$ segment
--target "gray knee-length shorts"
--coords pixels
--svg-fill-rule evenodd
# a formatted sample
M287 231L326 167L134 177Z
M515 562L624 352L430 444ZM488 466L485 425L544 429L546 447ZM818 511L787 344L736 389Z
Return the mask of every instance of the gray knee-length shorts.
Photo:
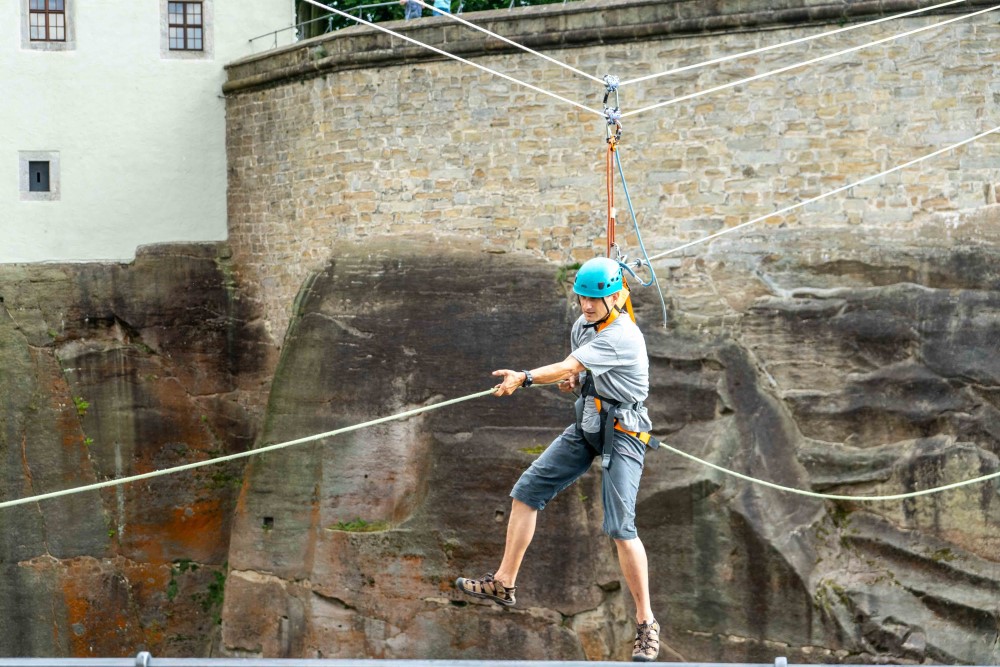
M591 434L595 443L578 434L576 425L571 425L543 452L521 476L511 492L511 497L541 511L550 500L584 474L590 467L595 458L600 458L601 452L598 434ZM615 431L610 466L602 471L602 499L604 514L603 531L615 539L628 540L638 537L635 525L635 504L643 467L646 446L639 439L619 431Z

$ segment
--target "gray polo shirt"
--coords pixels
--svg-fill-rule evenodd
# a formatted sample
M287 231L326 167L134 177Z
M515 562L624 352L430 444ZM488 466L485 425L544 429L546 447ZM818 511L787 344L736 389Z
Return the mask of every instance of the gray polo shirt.
M587 323L583 316L577 319L572 328L571 335L572 356L592 373L597 393L601 396L627 403L643 402L648 396L649 384L649 364L644 338L641 332L626 313L622 314L598 334L594 327L584 328ZM640 432L649 431L652 427L646 407L642 406L637 410L625 409L620 410L619 418L621 426L627 430ZM589 397L586 402L583 417L583 429L591 433L599 431L600 419L593 398Z

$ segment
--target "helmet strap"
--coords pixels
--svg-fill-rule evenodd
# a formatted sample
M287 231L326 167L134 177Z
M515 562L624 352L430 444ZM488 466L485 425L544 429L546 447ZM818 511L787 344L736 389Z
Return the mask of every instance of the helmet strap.
M584 324L583 328L595 328L598 333L615 321L620 314L624 311L628 312L634 322L634 316L632 312L629 289L623 287L614 305L609 309L607 305L606 297L601 298L608 312L601 320L592 323Z

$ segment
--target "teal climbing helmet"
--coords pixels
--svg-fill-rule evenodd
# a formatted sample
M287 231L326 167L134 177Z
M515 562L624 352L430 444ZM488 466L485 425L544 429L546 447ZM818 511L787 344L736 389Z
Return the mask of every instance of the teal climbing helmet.
M596 298L606 297L619 291L623 288L623 280L621 267L617 262L611 259L598 257L585 262L578 271L574 283L573 290L576 294L587 297Z

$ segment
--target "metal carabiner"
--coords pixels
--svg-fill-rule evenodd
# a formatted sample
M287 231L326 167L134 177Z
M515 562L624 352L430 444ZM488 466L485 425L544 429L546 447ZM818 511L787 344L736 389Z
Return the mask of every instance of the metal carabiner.
M618 109L611 109L605 108L605 116L607 120L606 131L606 141L614 147L620 141L622 134L622 125L620 121L620 113ZM611 127L616 128L613 134Z
M618 89L620 82L619 77L607 73L603 78L606 89L603 100L604 108L604 115L607 122L606 139L608 143L615 144L621 139L622 131L620 104ZM609 107L608 102L610 95L613 91L615 95L615 107ZM611 126L615 128L614 134L611 130Z

